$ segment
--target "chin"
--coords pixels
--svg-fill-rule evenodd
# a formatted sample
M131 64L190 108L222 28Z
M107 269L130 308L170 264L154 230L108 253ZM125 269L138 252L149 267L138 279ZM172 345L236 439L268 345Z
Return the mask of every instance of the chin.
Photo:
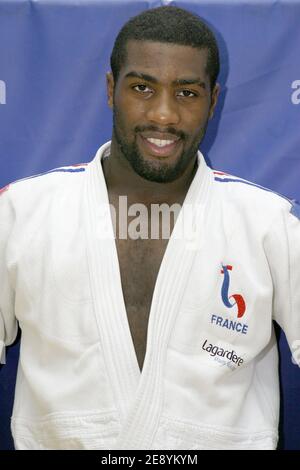
M176 165L172 165L172 166L164 164L159 163L158 165L149 164L149 161L143 160L138 163L138 165L136 161L132 166L134 171L140 176L145 179L149 181L160 183L167 183L172 182L179 178L183 173L185 171Z

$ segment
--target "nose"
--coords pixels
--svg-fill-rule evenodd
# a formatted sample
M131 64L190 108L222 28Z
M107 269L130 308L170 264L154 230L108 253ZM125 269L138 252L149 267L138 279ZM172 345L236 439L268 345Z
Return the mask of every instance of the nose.
M154 99L150 100L147 115L148 120L154 123L162 125L177 125L180 121L180 117L178 107L178 105L174 96L170 96L169 92L165 92L157 95Z

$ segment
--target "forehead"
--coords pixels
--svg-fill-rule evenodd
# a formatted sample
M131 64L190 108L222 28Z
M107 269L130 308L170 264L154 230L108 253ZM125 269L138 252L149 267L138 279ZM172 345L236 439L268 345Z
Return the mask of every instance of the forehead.
M125 75L131 70L148 73L162 79L167 78L175 79L184 76L195 76L200 77L204 80L209 80L206 71L208 49L200 49L189 46L157 42L143 41L131 41L127 42L126 49L127 55L125 63L120 72L121 76Z

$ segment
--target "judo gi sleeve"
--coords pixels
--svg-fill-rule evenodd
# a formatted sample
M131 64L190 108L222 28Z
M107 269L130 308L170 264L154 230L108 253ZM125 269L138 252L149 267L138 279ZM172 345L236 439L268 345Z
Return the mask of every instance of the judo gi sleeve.
M294 204L289 210L285 209L279 218L273 221L269 234L267 242L268 261L271 269L271 273L274 287L273 304L273 318L278 323L285 333L292 353L292 362L300 366L300 205Z
M17 322L14 313L14 290L11 285L9 274L8 248L10 236L12 230L14 217L14 212L9 200L7 192L0 192L0 364L5 364L5 347L11 344L15 339L17 332Z

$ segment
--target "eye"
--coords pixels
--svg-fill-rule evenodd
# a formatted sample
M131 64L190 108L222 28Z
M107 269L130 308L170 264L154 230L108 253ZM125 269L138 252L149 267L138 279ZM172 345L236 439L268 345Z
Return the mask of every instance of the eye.
M141 93L145 94L148 93L152 93L153 90L146 85L144 84L139 84L134 86L133 85L133 89L138 92Z
M178 96L188 98L193 97L197 97L197 94L194 92L190 90L185 89L180 91L177 94Z

